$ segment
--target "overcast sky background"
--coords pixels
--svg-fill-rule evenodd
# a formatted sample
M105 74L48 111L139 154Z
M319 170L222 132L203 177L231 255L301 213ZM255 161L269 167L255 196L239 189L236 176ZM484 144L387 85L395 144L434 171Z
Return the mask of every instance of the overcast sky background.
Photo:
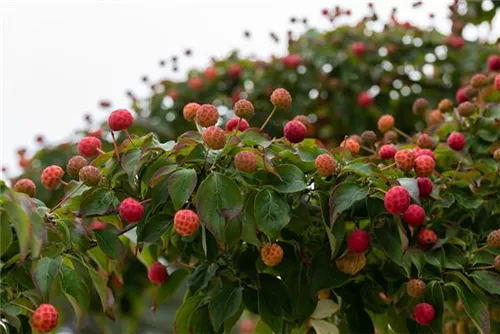
M98 101L103 98L111 100L114 107L129 107L125 92L128 88L142 96L149 92L139 78L147 74L152 80L167 76L183 77L190 67L206 67L211 56L223 57L236 47L245 55L252 53L266 59L272 54L283 55L286 51L286 43L275 44L269 37L269 32L273 31L283 38L290 27L297 33L305 29L303 25L288 23L291 16L308 18L310 26L325 28L330 24L321 16L321 9L348 4L353 13L349 21L354 22L367 12L367 1L355 0L347 1L283 1L255 0L251 1L229 0L191 0L185 1L157 0L0 0L0 73L1 141L0 164L8 167L10 176L19 173L16 151L19 147L27 147L29 156L36 151L35 136L42 133L48 143L56 143L73 138L74 130L83 128L83 113L91 113L98 122L108 115L98 108ZM420 9L412 10L410 1L385 0L374 3L381 18L388 19L392 7L398 7L398 18L424 26L430 25L428 13L435 13L437 27L444 32L450 32L450 23L446 19L448 0L428 1ZM181 53L187 48L194 50L191 58L182 57L178 75L158 66L159 60ZM252 40L243 39L243 30L252 31ZM477 31L470 31L471 38Z

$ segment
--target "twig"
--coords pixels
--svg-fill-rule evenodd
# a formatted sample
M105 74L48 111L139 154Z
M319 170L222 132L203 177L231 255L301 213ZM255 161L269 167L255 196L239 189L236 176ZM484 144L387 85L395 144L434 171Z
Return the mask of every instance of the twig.
M68 194L59 201L52 209L48 211L49 214L53 212L58 208L70 197L80 189L83 185L83 183L81 183L81 184Z

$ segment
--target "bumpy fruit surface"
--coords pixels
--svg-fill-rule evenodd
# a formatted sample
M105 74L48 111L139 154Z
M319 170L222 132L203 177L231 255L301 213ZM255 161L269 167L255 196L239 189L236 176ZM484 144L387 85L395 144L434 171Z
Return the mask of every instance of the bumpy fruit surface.
M424 98L417 98L414 102L412 108L414 114L420 115L424 114L427 110L429 104L427 100Z
M484 74L480 73L473 75L470 81L470 85L474 88L479 89L484 87L488 85L488 79Z
M189 236L193 234L197 230L199 223L199 217L193 210L184 209L176 212L174 219L174 225L177 232L182 236Z
M90 158L95 156L99 153L98 150L100 150L102 146L101 142L98 138L90 136L89 137L85 137L81 139L78 145L78 150L80 155L84 157Z
M407 189L401 186L395 186L390 188L385 195L384 200L384 205L387 211L394 214L401 214L405 212L408 208L410 204L410 197L409 193Z
M398 138L398 134L394 131L392 130L388 130L384 135L384 142L389 143L396 143Z
M452 132L448 137L447 139L447 143L452 150L461 151L465 146L465 138L463 134L459 132Z
M186 104L183 109L183 114L184 118L188 121L192 121L195 119L197 111L200 106L198 103L192 102L187 104Z
M450 100L446 98L442 100L441 100L438 105L438 109L442 112L448 112L452 110L453 106L453 102Z
M360 137L361 137L361 143L364 145L370 146L377 141L377 136L374 131L368 130L362 133Z
M406 172L411 170L414 166L415 155L413 151L408 149L403 149L405 150L401 150L397 151L394 157L397 167L401 170Z
M317 295L319 300L325 300L330 299L330 297L331 293L329 289L323 289L319 291L318 291Z
M272 93L270 99L271 103L278 108L287 109L291 107L292 99L291 95L290 94L286 89L282 88L276 88Z
M63 169L61 167L54 165L52 165L44 169L41 175L41 182L45 189L52 190L56 188L61 182L62 176L63 178L64 173Z
M350 138L347 139L343 140L340 145L340 147L344 148L350 151L351 155L356 157L360 149L360 146L358 142Z
M270 267L272 267L276 266L281 263L284 254L282 249L281 246L275 243L267 243L262 246L260 251L261 253L261 257L264 264Z
M355 229L349 236L347 240L347 247L349 251L356 253L362 253L366 251L369 247L370 245L370 234L367 232L359 229Z
M430 245L428 244L434 243L438 241L438 238L434 231L430 229L422 229L419 233L418 237L418 241L420 245L425 246Z
M498 230L492 230L494 231L490 232L487 238L487 245L492 248L500 248L500 229L496 229Z
M118 131L123 130L128 128L133 124L134 120L133 116L132 115L129 110L123 109L119 109L114 111L109 115L108 122L108 124L111 130L114 131Z
M320 176L324 177L328 177L334 173L336 168L336 164L334 158L329 154L327 152L316 157L314 164Z
M494 259L493 265L495 269L495 270L500 271L500 255L497 255Z
M407 293L412 297L418 298L423 296L425 293L426 286L425 282L419 279L411 279L407 284Z
M77 179L79 177L79 173L82 168L88 165L88 164L85 158L81 156L74 156L68 161L67 168L67 172L73 179Z
M237 101L234 105L234 111L235 115L239 117L247 120L251 119L254 115L254 113L255 113L253 104L249 101L245 99L242 99Z
M423 149L432 149L432 148L434 144L432 137L425 133L421 133L423 134L420 134L417 140L417 146Z
M227 132L231 132L235 130L237 126L239 131L244 131L248 129L249 128L249 124L245 119L241 119L237 117L232 117L226 124L226 130ZM238 121L239 123L239 128L238 125Z
M217 122L219 118L219 114L216 107L210 104L204 104L199 106L196 112L196 120L198 124L204 127L207 127L214 126Z
M80 170L79 174L79 178L81 182L88 186L95 186L99 184L102 178L102 175L99 169L93 166L85 166Z
M424 177L420 177L418 178L417 179L417 183L419 190L419 196L422 197L429 197L433 190L433 185L430 179Z
M414 167L416 175L420 177L426 177L432 174L434 170L435 166L435 163L433 158L427 155L422 155L418 157L417 157L414 162Z
M127 198L120 203L119 210L119 215L123 221L129 223L133 223L137 222L141 220L144 214L144 208L142 204L136 200L132 198Z
M203 140L207 145L209 147L212 149L216 150L221 149L225 146L226 140L225 131L222 129L218 127L214 126L210 126L203 132L202 136Z
M22 193L26 194L31 197L34 197L36 192L36 187L35 183L31 180L26 178L25 178L18 180L14 185L14 190L20 193Z
M149 267L148 272L148 278L150 282L156 285L162 285L168 277L168 273L166 268L162 263L158 262L155 262Z
M298 143L304 140L307 135L307 129L305 125L301 122L300 121L292 120L287 123L284 128L284 134L287 139L292 143Z
M309 118L307 116L303 115L297 115L292 119L301 122L303 124L309 129L310 125L311 127L311 122Z
M457 108L460 115L466 117L471 116L476 110L476 106L472 103L468 101L461 103Z
M380 132L385 133L390 130L394 127L395 123L394 117L391 115L383 115L378 119L377 126Z
M239 170L244 172L247 173L253 173L257 168L257 159L253 153L249 151L242 151L235 155L234 160L235 167Z
M444 122L444 117L440 110L438 109L434 109L436 110L433 110L429 113L428 120L429 125L438 125Z
M381 146L379 150L379 154L381 159L386 160L394 158L395 155L397 151L395 147L391 144L386 144L382 146Z
M347 252L344 256L341 257L336 260L336 265L339 270L347 274L351 275L355 275L361 271L366 265L366 258L364 253Z
M424 155L431 157L434 161L435 160L435 156L433 152L431 150L427 149L422 149L416 150L416 148L413 150L416 151L415 156L415 158L417 158Z
M403 216L404 221L409 225L415 227L419 226L423 224L425 220L425 210L420 206L412 203L404 213Z
M101 230L106 229L106 223L96 220L91 223L91 229L94 230Z
M426 326L430 324L431 324L435 317L435 311L433 306L428 303L420 303L415 306L415 307L413 311L413 315L417 323L422 326Z
M34 329L40 332L45 333L52 331L56 327L58 323L58 312L56 308L51 304L42 304L34 311L31 321L32 325Z

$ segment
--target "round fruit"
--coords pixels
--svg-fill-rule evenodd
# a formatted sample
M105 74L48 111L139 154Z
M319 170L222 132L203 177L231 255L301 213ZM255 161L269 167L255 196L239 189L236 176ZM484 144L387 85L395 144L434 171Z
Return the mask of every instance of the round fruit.
M493 265L495 269L495 270L500 271L500 255L497 255L494 259Z
M102 175L99 169L93 166L86 166L82 168L81 169L79 173L79 178L81 182L87 186L91 186L89 187L95 186L99 184L102 178Z
M427 110L429 104L427 100L424 98L417 98L414 102L412 107L413 113L417 115L421 115L425 113Z
M418 237L418 241L420 245L425 246L430 245L428 244L434 243L438 241L438 238L434 231L430 229L422 229L419 233Z
M416 150L416 147L414 150L416 151L415 156L415 158L417 158L424 155L431 157L434 161L435 160L435 156L433 152L431 150L427 149L422 149Z
M340 147L344 148L350 151L351 155L356 157L360 149L360 146L358 142L350 138L348 138L341 142Z
M188 121L192 121L195 119L197 111L200 106L198 103L192 102L187 104L186 104L183 109L183 114L184 118Z
M361 135L361 142L363 145L370 146L373 144L377 141L377 136L374 131L368 130L366 131L364 131Z
M241 119L237 117L233 117L235 118L231 118L226 124L226 130L227 132L231 132L235 130L239 123L238 131L244 131L248 129L249 128L249 124L245 119Z
M389 143L396 143L398 138L398 134L394 131L392 130L388 130L384 135L384 142Z
M349 251L356 253L362 253L366 251L369 247L370 245L370 234L367 232L362 230L356 229L349 235L349 236L347 240L347 247Z
M225 132L224 130L218 127L214 126L211 126L206 129L205 130L202 135L203 140L207 145L210 148L214 150L222 149L225 145L226 141L226 137Z
M73 179L77 179L79 177L79 173L82 168L88 165L88 164L85 158L81 156L74 156L68 161L67 168L67 172Z
M128 223L134 223L140 221L144 215L144 208L142 204L136 200L132 198L127 198L120 203L119 210L119 215L122 220Z
M45 189L52 190L56 188L61 182L62 176L63 178L64 173L63 169L61 167L54 165L52 165L44 169L41 175L41 182Z
M415 155L413 151L408 149L403 149L405 150L401 150L397 151L394 157L397 167L401 170L407 172L411 170L414 166Z
M500 71L500 56L496 55L490 55L487 60L487 66L490 71Z
M439 109L436 109L431 111L428 117L428 121L429 125L438 125L444 122L444 117L443 115Z
M401 186L395 186L390 188L385 195L384 200L384 205L387 211L394 214L401 214L405 212L408 208L410 204L410 197L409 193L407 189Z
M366 49L365 44L362 42L355 42L351 45L351 49L354 55L358 57L362 56L365 53Z
M26 194L31 197L34 197L36 192L36 186L35 184L32 180L25 178L19 180L15 183L13 189L17 192Z
M420 177L426 177L432 174L434 170L435 166L435 164L434 159L427 155L420 155L422 156L417 157L414 162L414 167L416 175Z
M412 297L418 298L423 296L425 293L426 286L425 282L419 279L411 279L407 284L407 293Z
M470 116L474 114L476 110L476 105L468 101L467 101L462 103L457 107L458 111L461 116L466 117Z
M379 150L379 154L381 159L386 160L394 158L395 155L397 151L395 147L391 144L386 144L382 146L381 146Z
M287 139L292 143L298 143L304 140L307 135L307 129L305 125L301 122L296 120L292 120L287 123L284 128L284 134Z
M390 130L394 127L395 123L394 117L391 115L382 115L378 120L377 125L380 132L385 133Z
M162 285L167 278L168 277L168 273L166 268L162 263L158 262L155 262L149 267L148 272L148 278L150 282L156 285Z
M272 267L276 266L281 263L282 260L284 255L283 250L280 245L279 245L275 243L267 243L262 246L260 251L261 253L261 257L264 264L270 267Z
M415 227L419 226L423 224L425 220L425 213L424 209L420 206L412 203L404 213L403 216L404 221L409 225Z
M108 122L108 124L111 130L114 131L118 131L123 130L128 128L133 124L134 120L133 116L132 115L129 110L123 109L119 109L114 111L109 115Z
M452 132L448 137L447 139L447 143L452 150L461 151L465 146L465 137L462 133L458 132Z
M318 156L317 156L314 163L317 170L320 176L325 177L331 176L335 172L336 168L336 164L334 158L328 153L324 153Z
M490 232L487 238L487 245L492 248L500 248L500 229L498 229Z
M253 173L257 168L257 159L253 153L249 151L240 151L234 158L234 162L235 166L237 169L246 173Z
M433 190L433 185L429 178L424 177L420 177L418 178L417 179L417 183L419 190L419 196L422 197L429 197Z
M216 107L210 104L204 104L199 106L196 112L196 120L198 124L204 127L207 127L214 126L217 122L219 118L219 114Z
M85 137L81 139L78 145L78 150L80 155L84 157L91 158L97 155L102 146L101 142L98 138L91 136L87 137Z
M319 300L325 300L330 299L330 297L331 293L329 289L323 289L319 291L318 291L317 295Z
M420 303L415 306L415 307L413 311L413 314L416 321L419 325L424 326L431 324L435 317L435 311L433 306L427 303Z
M270 99L271 103L276 107L284 109L287 109L291 107L292 99L291 95L290 94L286 89L282 88L276 88L272 93Z
M360 92L358 95L357 101L358 105L362 108L367 108L374 104L374 98L367 92Z
M249 101L245 99L241 99L234 104L234 111L235 115L239 117L247 120L251 119L254 115L254 108L253 104Z
M91 223L91 229L94 230L101 230L106 229L106 223L96 220Z
M421 133L423 134L420 134L417 140L417 146L423 149L432 149L432 148L434 144L432 137L425 133Z
M174 225L177 232L182 236L189 236L193 234L197 230L199 223L199 217L193 210L184 209L176 212L174 219Z
M364 253L347 252L344 256L341 257L336 260L336 265L339 270L344 273L351 275L355 275L361 271L366 265L366 258Z
M442 100L441 100L438 105L438 109L442 112L448 112L452 110L453 106L453 102L450 100L446 98Z
M31 321L32 325L34 329L40 332L45 333L52 331L56 327L58 323L58 312L56 308L51 304L42 304L34 311Z

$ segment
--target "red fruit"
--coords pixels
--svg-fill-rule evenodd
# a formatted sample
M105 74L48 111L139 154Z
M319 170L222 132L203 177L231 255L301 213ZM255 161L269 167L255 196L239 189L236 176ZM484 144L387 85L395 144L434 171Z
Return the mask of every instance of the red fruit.
M446 38L446 40L447 44L456 49L461 49L465 44L465 40L460 36L455 35L451 35Z
M238 117L234 117L227 122L226 126L226 130L227 132L231 132L236 129L237 125L238 126L239 119ZM238 129L240 131L244 131L248 129L249 128L249 124L245 119L241 119Z
M404 149L406 150L401 150L397 151L394 157L398 168L402 170L403 171L410 171L414 166L415 155L413 151L408 149Z
M225 131L222 129L218 127L214 126L211 126L206 129L205 130L202 135L203 140L207 145L210 148L216 150L221 149L225 146L226 140Z
M411 297L418 298L422 297L425 293L426 286L425 282L419 279L411 279L407 284L407 292Z
M325 153L316 157L315 162L315 166L319 174L323 177L327 177L331 175L335 172L336 166L336 164L334 159L329 153Z
M307 129L305 125L299 121L295 120L292 120L287 123L284 128L284 134L287 139L292 143L298 143L304 140L307 135Z
M384 133L390 130L394 127L395 123L394 117L391 115L382 115L379 119L377 123L378 129L383 133Z
M438 238L434 231L430 229L421 229L418 236L418 243L423 246L427 246L429 244L434 243L438 241Z
M466 94L467 89L464 87L459 89L456 94L456 99L458 103L462 103L468 101L469 101L469 99Z
M240 99L235 103L233 108L234 110L235 115L239 117L247 120L251 119L254 115L254 108L253 104L249 101L245 99Z
M495 86L497 90L500 90L500 74L497 74L494 81Z
M261 257L264 264L270 267L273 267L281 263L284 253L283 254L283 249L278 244L274 243L265 243L261 248Z
M32 325L34 329L40 332L45 333L52 331L56 327L58 323L58 312L56 308L51 304L42 304L34 311L31 321Z
M385 160L394 158L395 155L397 151L395 147L393 145L389 144L384 144L386 145L381 146L379 150L379 154L381 159Z
M52 165L44 169L41 175L41 182L45 189L52 190L56 188L61 182L62 176L63 178L64 173L63 169L61 167L54 165Z
M350 151L351 155L353 156L357 156L358 152L359 152L360 146L358 142L352 139L348 138L341 142L340 147L344 148Z
M102 177L102 175L99 169L93 166L86 166L82 168L81 168L79 172L79 178L82 183L88 186L94 186L98 185L101 181Z
M352 53L356 56L359 57L363 55L365 53L366 49L365 44L362 42L354 42L351 46Z
M193 90L198 90L203 86L203 82L201 78L197 76L190 78L188 82L188 87Z
M282 58L282 62L285 67L291 69L295 69L300 65L302 60L300 55L296 54L290 54L292 55L288 55Z
M218 74L217 68L213 67L208 67L205 71L204 73L206 78L211 81L217 78Z
M418 149L420 150L416 150L415 158L417 158L421 156L428 156L435 160L435 156L433 152L431 150L427 149Z
M136 200L132 198L127 198L120 203L119 210L119 215L122 220L128 223L135 223L141 220L144 214L144 208L142 204Z
M180 91L175 88L171 88L167 93L167 94L173 101L177 100L180 96Z
M347 246L349 251L356 253L362 253L366 251L369 247L370 245L370 234L367 232L362 230L356 229L349 235L349 236L347 240Z
M438 109L442 112L446 112L451 111L451 110L453 107L453 102L450 100L446 98L442 100L441 100L438 105Z
M412 203L404 213L403 216L404 221L409 225L415 227L419 226L423 224L425 220L425 213L424 209L420 206Z
M462 133L458 132L452 132L447 139L447 143L452 150L461 151L465 146L465 137Z
M196 120L200 125L204 127L208 127L212 126L216 124L219 118L219 114L216 107L210 104L204 104L200 106L199 107L196 112Z
M495 270L500 271L500 255L497 255L494 259L493 265L495 269Z
M490 55L487 60L487 65L489 70L492 71L500 71L500 56L496 55Z
M78 145L78 150L80 155L84 157L91 158L97 155L102 146L101 142L98 138L90 136L89 137L85 137L81 139Z
M240 65L238 64L231 64L228 70L228 73L231 78L235 79L240 77L243 71Z
M429 197L433 190L433 185L429 178L423 177L419 177L418 179L417 177L417 182L419 190L419 196L422 197Z
M252 152L248 151L240 151L234 158L234 162L235 166L237 169L246 173L253 173L257 168L257 160L255 156Z
M199 223L199 217L195 212L191 210L184 209L176 212L174 219L174 225L177 232L182 236L189 236L193 234L197 230Z
M183 109L183 114L184 118L188 121L193 121L196 116L197 111L200 106L198 103L192 102L187 104L186 104Z
M414 162L414 169L417 176L422 177L426 177L432 174L434 170L435 164L434 159L431 157L427 155L422 155L418 157L417 157Z
M88 165L86 159L81 156L74 156L68 161L67 168L67 172L71 177L75 179L79 177L79 173L82 168Z
M91 223L91 229L94 230L101 230L106 229L106 223L96 220Z
M26 194L31 197L34 197L36 192L36 187L35 183L31 180L26 178L25 178L18 180L14 185L14 190L20 193L22 193Z
M444 118L442 113L439 109L435 109L430 112L427 120L428 120L429 125L438 125L444 122Z
M240 334L250 334L254 333L255 325L256 325L254 320L250 319L242 319L240 323Z
M361 92L358 94L357 101L358 105L363 108L366 108L371 106L374 102L374 98L367 92Z
M321 13L325 16L329 14L329 10L325 8L326 9L323 9Z
M425 149L430 149L433 147L434 143L432 137L425 133L421 133L423 134L420 134L417 140L417 144L420 148Z
M418 324L422 326L426 326L428 325L434 320L435 316L435 311L433 306L427 303L420 303L415 306L413 313L415 319Z
M113 131L117 131L124 130L128 128L133 124L134 120L133 116L132 115L128 110L124 109L119 109L112 112L111 113L108 118L108 124L111 130Z
M148 272L148 278L150 282L156 285L162 285L169 275L165 266L159 262L155 262L149 267Z
M287 109L291 107L292 99L291 95L290 94L286 89L282 88L276 88L272 93L270 99L271 103L278 108Z
M496 229L498 230L492 230L494 231L490 232L487 238L487 245L492 248L500 248L500 229Z
M390 188L385 195L384 200L384 205L387 211L394 214L401 214L405 212L408 208L410 204L410 196L408 190L402 186L395 186Z

